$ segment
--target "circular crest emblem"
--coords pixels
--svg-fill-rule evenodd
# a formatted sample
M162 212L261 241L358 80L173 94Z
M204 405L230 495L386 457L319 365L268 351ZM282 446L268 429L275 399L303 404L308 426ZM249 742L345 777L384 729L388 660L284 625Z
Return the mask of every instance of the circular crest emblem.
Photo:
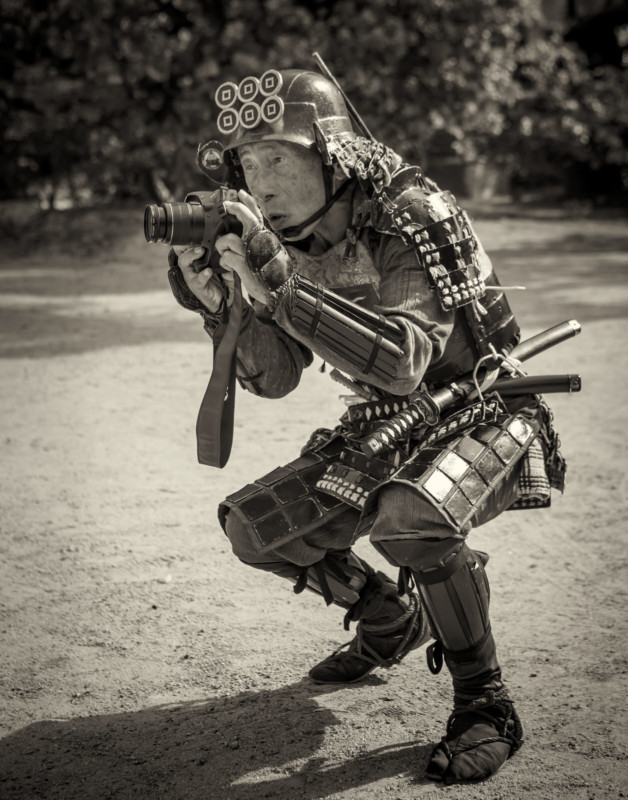
M224 109L229 108L236 101L238 94L238 88L235 83L229 82L225 82L218 87L215 96L215 101L218 107Z
M264 121L268 123L272 123L275 122L281 118L284 112L284 105L282 99L277 96L272 96L266 98L262 104L261 109L261 115Z
M244 103L245 103L254 99L258 92L259 82L256 77L251 76L243 79L240 83L238 89L238 98Z
M261 120L261 113L260 108L256 103L247 103L242 106L239 113L240 123L245 129L251 129L257 126Z
M239 115L235 109L228 108L221 111L217 120L217 126L219 131L223 134L227 135L233 133L239 125Z
M219 148L211 148L204 150L200 156L201 165L210 171L214 171L221 168L224 162L222 152Z
M277 70L271 69L263 73L259 81L259 89L262 95L267 97L277 93L283 85L283 77Z

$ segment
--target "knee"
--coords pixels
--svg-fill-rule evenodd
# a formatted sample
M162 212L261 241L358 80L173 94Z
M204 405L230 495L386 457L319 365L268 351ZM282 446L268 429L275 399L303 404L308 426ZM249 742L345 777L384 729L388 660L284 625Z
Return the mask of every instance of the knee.
M243 562L253 564L260 559L260 554L253 540L253 533L249 525L244 522L235 514L228 512L222 521L223 528L230 542L234 555Z
M442 566L451 556L457 553L464 544L464 540L452 537L441 539L428 539L412 538L378 541L377 548L390 563L398 567L408 567L414 572L421 572Z

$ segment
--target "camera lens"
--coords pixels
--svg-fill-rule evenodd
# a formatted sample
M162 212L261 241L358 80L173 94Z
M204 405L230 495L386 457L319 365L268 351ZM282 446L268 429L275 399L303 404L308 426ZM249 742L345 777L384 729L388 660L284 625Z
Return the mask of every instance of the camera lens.
M203 242L205 226L205 216L203 208L199 203L177 202L179 203L165 203L161 205L148 205L145 210L144 221L144 231L146 240L152 243L157 242L178 245L188 245L199 244Z
M166 241L167 231L167 222L165 208L156 204L151 204L146 207L144 217L144 230L146 241L153 243Z

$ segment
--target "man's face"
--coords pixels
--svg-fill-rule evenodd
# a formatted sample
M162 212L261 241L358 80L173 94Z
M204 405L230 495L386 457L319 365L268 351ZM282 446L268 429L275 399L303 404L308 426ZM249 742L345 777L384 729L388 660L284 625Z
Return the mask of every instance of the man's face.
M321 159L318 155L298 145L280 141L265 141L238 147L238 156L241 163L248 189L273 230L281 230L300 224L323 206L326 201ZM313 223L300 234L300 239L308 235L317 223Z

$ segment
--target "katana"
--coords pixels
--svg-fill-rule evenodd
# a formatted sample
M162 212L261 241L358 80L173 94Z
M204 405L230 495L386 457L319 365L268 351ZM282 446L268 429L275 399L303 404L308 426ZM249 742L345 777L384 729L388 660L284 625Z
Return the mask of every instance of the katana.
M390 448L393 443L403 439L420 424L435 425L438 421L442 412L456 402L467 399L478 390L478 383L474 374L470 373L456 381L431 393L419 392L411 396L412 400L407 407L380 425L360 442L361 450L368 455L374 456ZM481 393L490 388L505 396L558 392L578 392L581 388L581 378L577 375L566 375L505 377L497 370L487 376L481 387ZM575 320L569 320L558 324L520 343L510 352L510 358L523 362L560 343L579 334L582 326Z

